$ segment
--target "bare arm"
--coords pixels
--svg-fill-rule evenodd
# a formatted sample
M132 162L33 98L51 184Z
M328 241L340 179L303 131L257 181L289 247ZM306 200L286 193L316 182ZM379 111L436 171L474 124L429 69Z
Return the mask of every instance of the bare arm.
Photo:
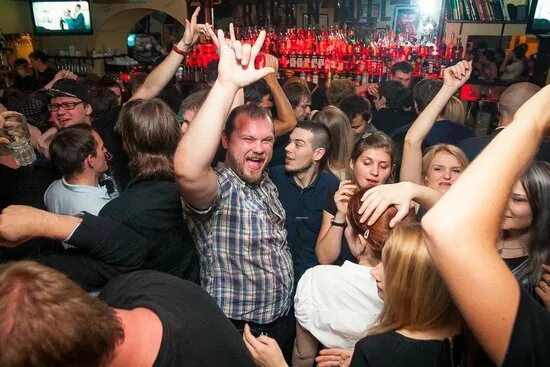
M174 157L174 162L176 181L179 186L183 199L193 207L203 209L210 207L216 198L218 187L216 174L210 165L215 155L226 119L238 90L264 76L272 70L271 68L255 69L253 60L259 51L265 38L265 32L261 32L254 46L242 45L235 39L232 24L231 26L231 41L225 40L223 32L219 29L217 38L209 26L208 30L210 35L218 46L220 54L219 73L218 77L206 100L194 118L179 144Z
M516 114L512 123L492 141L472 163L443 197L423 218L422 225L426 235L430 254L441 275L446 282L462 314L482 346L494 362L500 365L504 361L519 303L519 286L516 280L496 251L496 244L499 237L502 217L513 187L524 168L534 156L550 118L550 111L547 106L550 95L550 87L546 87L525 103Z
M509 61L511 57L511 53L507 53L501 65L500 64L499 72L505 72L508 65Z
M277 119L274 119L275 135L277 137L290 132L296 127L297 120L292 107L276 78L277 60L273 55L266 55L266 66L273 67L276 71L264 77L264 79L269 87L277 113Z
M472 70L471 62L462 61L457 64L445 70L444 84L441 89L434 98L422 112L409 129L406 135L403 150L403 154L400 175L401 181L409 181L418 184L423 184L422 173L422 143L429 133L444 107L453 94L467 81L471 74ZM455 78L454 75L461 74L461 79Z
M142 87L132 96L131 100L136 99L150 99L155 98L170 81L181 64L184 57L174 51L170 51L166 58L156 67L151 72L146 79ZM186 20L184 36L175 46L186 53L198 40L200 33L205 31L204 25L197 24L197 17L200 11L200 7L196 7L190 21Z

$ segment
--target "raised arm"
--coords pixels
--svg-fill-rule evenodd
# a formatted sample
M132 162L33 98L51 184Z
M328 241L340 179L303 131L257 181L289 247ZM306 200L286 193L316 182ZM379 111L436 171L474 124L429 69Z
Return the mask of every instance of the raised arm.
M408 181L421 185L423 184L421 172L422 170L422 143L429 133L444 107L453 94L467 81L471 74L472 70L472 62L462 61L457 64L445 70L444 80L444 84L435 97L421 113L409 129L405 138L400 175L400 181Z
M277 62L277 58L268 54L266 57L266 65L275 69L275 72L267 75L264 78L270 90L277 113L277 118L274 119L275 135L277 137L290 132L296 127L297 120L292 107L276 78L276 71L278 67Z
M533 157L550 121L550 110L547 105L550 98L550 86L547 86L525 103L517 112L512 123L493 140L470 165L446 194L423 218L422 224L427 240L430 254L462 314L484 349L495 363L502 364L506 354L519 304L519 284L497 253L496 248L503 216L511 192L521 173Z
M231 40L225 40L223 31L219 30L217 37L209 25L207 29L219 49L220 59L218 70L218 77L206 100L195 116L192 123L181 140L175 153L174 162L176 181L179 186L183 199L192 206L198 209L205 209L210 207L215 200L218 190L217 178L211 164L219 144L226 119L238 90L272 72L272 68L255 69L254 60L261 48L265 38L265 32L261 32L255 44L251 46L247 44L243 45L235 39L232 23L230 29Z
M170 81L185 57L172 50L162 62L156 67L152 71L148 76L143 85L130 99L150 99L155 98ZM198 40L201 33L205 33L205 26L201 24L197 24L197 18L200 11L200 7L196 7L190 21L186 19L185 30L183 38L177 43L176 47L183 52L188 52Z

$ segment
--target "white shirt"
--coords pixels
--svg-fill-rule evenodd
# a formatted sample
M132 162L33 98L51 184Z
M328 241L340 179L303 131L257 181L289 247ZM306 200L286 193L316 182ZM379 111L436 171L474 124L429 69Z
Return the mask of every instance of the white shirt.
M512 63L506 66L505 72L501 75L501 80L515 80L519 77L520 77L523 72L525 65L523 61L522 60L518 60L518 61Z
M48 211L58 214L70 215L74 215L84 211L94 215L97 215L104 205L111 200L105 187L98 187L83 185L74 185L67 183L63 177L62 179L53 182L46 191L44 197L44 202Z
M375 322L383 307L383 301L379 298L375 281L370 272L372 268L347 261L341 266L329 265L319 265L307 270L299 281L295 297L295 313L297 321L321 343L328 348L336 348L353 349L357 341L365 336L367 329Z

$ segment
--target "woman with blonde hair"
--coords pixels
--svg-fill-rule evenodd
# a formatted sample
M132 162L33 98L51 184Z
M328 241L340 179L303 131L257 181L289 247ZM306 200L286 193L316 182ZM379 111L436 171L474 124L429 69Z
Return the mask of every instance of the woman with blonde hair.
M403 222L396 226L387 241L382 252L382 262L371 271L377 284L378 294L384 301L384 306L376 324L368 330L367 336L356 344L350 367L372 366L432 366L447 365L462 366L462 349L457 347L456 337L461 333L460 315L444 282L438 273L430 258L419 223Z
M459 176L469 163L463 152L455 146L450 144L434 144L423 159L422 156L422 145L437 121L442 120L464 120L464 110L460 101L452 95L468 80L472 70L471 63L463 61L445 70L445 80L440 90L428 105L420 114L408 131L404 142L400 174L400 181L408 181L418 184L422 184L441 192L446 192ZM456 126L458 121L447 122ZM460 74L460 79L454 76Z
M321 111L315 114L314 120L324 124L329 129L331 137L331 149L328 156L327 164L328 170L332 173L341 181L351 178L351 172L349 166L350 155L353 144L353 140L354 134L349 119L343 111L334 106L327 106Z

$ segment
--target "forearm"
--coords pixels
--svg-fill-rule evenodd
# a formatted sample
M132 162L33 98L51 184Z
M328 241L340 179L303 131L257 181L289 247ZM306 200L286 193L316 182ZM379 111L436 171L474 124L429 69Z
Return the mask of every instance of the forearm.
M237 93L236 93L231 106L230 108L230 112L231 111L237 107L243 105L244 105L245 101L244 96L244 89L242 88L240 89L239 89Z
M201 177L210 169L210 165L216 153L221 137L223 128L235 96L237 89L221 85L216 81L206 100L195 116L191 124L178 145L174 158L174 162L176 177L180 176L192 181Z
M413 194L412 196L414 201L418 203L422 207L426 209L430 209L442 198L442 194L436 190L429 188L425 186L412 183L410 183Z
M306 330L297 322L296 325L296 336L294 344L292 360L292 367L309 367L314 365L316 355L318 351L319 343L315 337L308 331Z
M297 121L291 105L273 73L265 77L265 80L269 87L272 95L278 118L274 121L275 127L275 135L280 136L290 132L296 127Z
M72 216L55 214L44 211L40 211L40 221L41 225L35 226L38 232L36 237L42 237L54 240L63 241L72 234L82 221L82 218Z
M499 71L501 72L505 72L511 55L507 54L504 59L501 65L500 66Z
M403 146L403 152L401 164L400 175L400 182L411 182L415 184L422 185L422 154L421 143L414 143L406 140Z
M183 61L184 57L174 51L170 51L166 58L156 67L151 72L146 79L142 87L133 95L131 99L150 99L155 98L170 81ZM181 40L176 47L185 52L188 50L184 43Z
M317 241L315 249L316 255L320 264L331 264L335 262L340 254L342 244L342 239L344 235L344 227L329 225L328 229L321 235ZM334 217L334 221L338 223L345 223L346 221L345 214L337 213Z

